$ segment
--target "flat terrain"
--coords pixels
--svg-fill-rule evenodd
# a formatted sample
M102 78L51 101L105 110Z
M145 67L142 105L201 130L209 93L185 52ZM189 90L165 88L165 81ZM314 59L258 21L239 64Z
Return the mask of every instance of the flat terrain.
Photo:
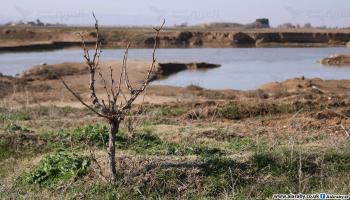
M105 174L107 170L105 148L108 128L106 123L84 108L65 89L55 75L59 75L88 102L87 83L88 77L81 63L66 63L49 67L51 71L44 66L39 66L26 72L22 78L0 77L0 172L0 199L7 199L141 199L270 199L274 193L317 193L350 194L350 174L350 81L331 81L316 79L295 78L281 83L269 83L254 91L208 90L195 86L184 88L165 86L150 86L147 90L145 99L141 96L126 118L118 137L118 172L119 180L116 186L107 185L99 176L99 171ZM128 69L133 85L139 84L147 71L149 63L142 61L129 61ZM120 68L120 62L101 62L101 73L108 79L108 67L112 66L117 78ZM97 95L106 98L101 79L97 78Z

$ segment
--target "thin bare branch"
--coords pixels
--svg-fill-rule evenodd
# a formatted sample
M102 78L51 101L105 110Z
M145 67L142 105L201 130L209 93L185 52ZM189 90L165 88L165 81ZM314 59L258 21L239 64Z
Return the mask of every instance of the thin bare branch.
M110 110L111 106L111 96L108 89L107 83L102 74L100 70L99 73L98 73L100 77L103 82L105 91L107 95L108 99L108 107ZM107 108L106 106L105 108Z
M123 97L125 101L126 104L128 100L127 99L122 89L121 88L120 93ZM122 102L121 101L121 103L122 103Z
M82 42L82 46L84 53L84 55L83 55L88 65L90 65L90 58L89 51L86 46L84 37L81 33L77 33L80 35Z
M128 43L127 47L126 47L123 59L122 69L123 71L125 84L128 89L131 95L133 93L133 89L132 86L131 86L126 67L127 63L128 56L128 52L130 47L130 43Z
M106 115L100 113L92 107L85 103L78 94L77 94L68 86L64 80L60 77L60 79L63 84L68 91L78 100L86 107L96 114L101 117L103 117L108 119L110 117Z
M108 180L109 178L103 174L103 171L101 166L97 160L93 149L92 150L91 146L87 145L89 147L90 157L93 163L96 165L97 169L93 168L99 176L104 182L108 182Z
M99 99L96 94L95 87L95 73L99 63L99 59L102 52L101 47L101 43L99 35L99 31L98 22L96 17L94 13L93 12L93 16L95 20L96 37L95 50L92 62L90 56L89 51L86 46L84 37L81 33L80 35L82 40L83 49L84 53L84 57L89 68L90 78L89 87L90 93L90 97L92 101L93 106L96 108L102 107L101 106Z
M94 13L93 14L93 15L95 22L96 37L95 50L92 62L95 66L96 68L97 66L96 59L98 59L101 53L101 43L100 39L99 28L98 21Z
M110 76L111 84L110 91L112 95L112 99L113 99L111 103L112 109L113 111L115 108L116 98L114 90L114 86L115 82L113 75L113 70L111 66L109 67L110 69Z
M162 24L159 28L154 28L154 29L156 32L154 39L155 40L152 55L152 62L149 70L145 78L143 83L138 90L132 90L131 95L131 96L127 102L125 103L121 109L123 111L130 109L131 105L139 95L141 93L145 90L149 83L151 78L151 75L155 67L156 61L156 60L155 56L158 43L158 39L160 31L163 29L165 23L165 19Z
M122 68L120 72L120 75L118 85L117 91L115 95L115 103L116 105L119 96L121 92L121 85L123 77L123 72L124 74L123 68L125 60L125 53L124 55L123 61L122 65Z

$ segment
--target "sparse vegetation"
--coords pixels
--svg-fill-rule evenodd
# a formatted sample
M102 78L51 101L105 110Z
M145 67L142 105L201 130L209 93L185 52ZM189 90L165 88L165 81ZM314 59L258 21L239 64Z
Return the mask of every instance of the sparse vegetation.
M145 129L141 127L137 129L134 137L129 138L123 129L117 135L117 150L122 153L117 157L121 160L118 166L118 180L115 185L109 185L98 179L94 170L94 165L84 144L88 143L90 147L96 147L95 151L102 152L106 144L102 142L108 137L108 127L100 123L75 125L68 129L63 129L59 127L54 131L43 134L38 132L41 127L30 126L31 133L19 131L29 120L19 120L12 126L8 120L2 124L16 128L15 133L5 132L6 137L0 138L0 174L1 180L0 185L7 184L7 177L13 177L15 181L10 188L2 190L1 198L8 198L21 196L36 198L43 197L49 194L53 199L67 199L74 198L78 194L83 194L85 198L156 198L169 199L180 198L184 199L209 198L223 199L227 197L237 199L245 199L248 195L252 198L271 198L272 194L291 192L298 193L301 184L302 192L349 192L347 185L350 183L349 170L350 155L347 141L345 141L336 146L331 146L324 142L329 136L315 137L311 140L309 135L294 147L288 145L288 139L283 139L283 134L274 136L280 138L278 144L263 135L259 140L249 134L242 137L227 131L233 131L237 128L235 124L244 124L241 120L222 122L220 118L216 119L214 124L205 124L205 119L191 129L181 128L186 119L169 125L162 122L148 123L160 117L151 113L147 112L139 116L140 124L144 124ZM48 117L45 112L40 112L37 117L49 123L53 121L71 119L76 119L76 115L63 115ZM308 146L316 142L326 144L316 151ZM185 135L175 135L172 131L174 126L179 128ZM194 127L199 130L216 127L216 131L196 131ZM273 123L280 118L263 118ZM175 115L166 115L167 118L180 119ZM13 166L25 165L12 172ZM236 131L240 132L252 125L247 125ZM310 134L319 132L319 129L315 130L309 129ZM197 139L192 142L186 142L192 137ZM299 179L299 169L301 165L302 175ZM233 127L223 129L222 124ZM107 166L103 165L102 170L108 170ZM24 135L14 140L18 134ZM65 192L61 192L58 188L64 188ZM37 161L27 163L30 159ZM256 121L260 118L250 118ZM104 159L98 155L98 160ZM186 137L187 132L192 135ZM196 137L200 135L201 140Z

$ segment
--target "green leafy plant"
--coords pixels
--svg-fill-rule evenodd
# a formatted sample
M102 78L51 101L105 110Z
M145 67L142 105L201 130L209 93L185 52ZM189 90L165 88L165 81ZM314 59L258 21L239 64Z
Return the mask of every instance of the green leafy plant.
M81 176L86 174L91 161L85 156L75 153L68 152L64 151L59 151L59 152L45 156L39 163L32 171L25 175L24 180L28 183L33 184L38 184L44 186L52 186L61 184L65 182L70 179Z

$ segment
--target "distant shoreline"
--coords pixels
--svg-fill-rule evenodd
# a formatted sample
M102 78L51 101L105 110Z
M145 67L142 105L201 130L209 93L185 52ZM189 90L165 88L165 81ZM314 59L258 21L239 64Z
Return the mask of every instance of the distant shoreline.
M218 30L199 28L168 28L159 36L159 48L220 48L253 47L345 47L346 43L350 41L350 29L280 29L276 28L262 29L242 29L238 28L224 29L216 29ZM81 40L78 33L83 33L87 44L92 46L95 38L94 29L89 27L30 27L0 26L0 52L40 51L81 47ZM132 48L151 48L154 42L153 34L153 30L149 28L119 28L105 27L101 29L104 48L124 48L130 40L132 43Z

